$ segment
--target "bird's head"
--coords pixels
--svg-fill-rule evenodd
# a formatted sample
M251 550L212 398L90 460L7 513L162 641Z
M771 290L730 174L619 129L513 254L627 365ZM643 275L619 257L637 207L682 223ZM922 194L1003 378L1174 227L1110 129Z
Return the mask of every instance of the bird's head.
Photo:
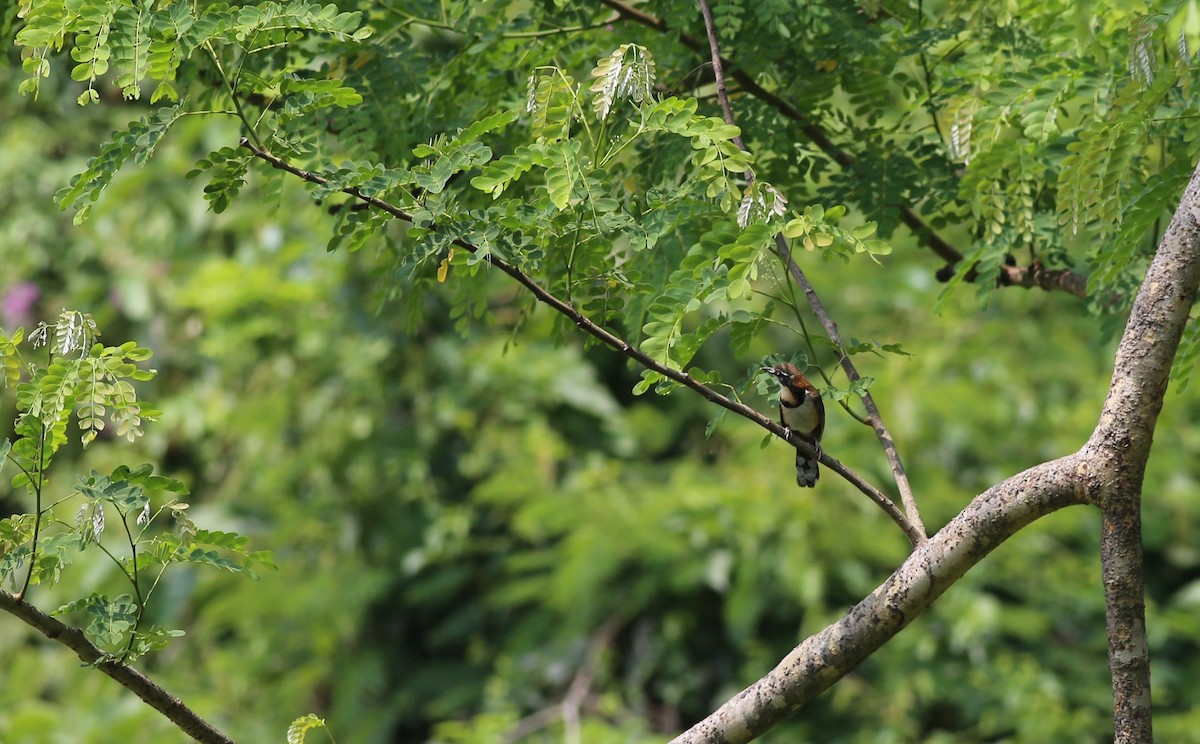
M783 386L802 386L808 381L797 367L789 363L783 363L772 367L761 367L760 370L766 372L774 377Z

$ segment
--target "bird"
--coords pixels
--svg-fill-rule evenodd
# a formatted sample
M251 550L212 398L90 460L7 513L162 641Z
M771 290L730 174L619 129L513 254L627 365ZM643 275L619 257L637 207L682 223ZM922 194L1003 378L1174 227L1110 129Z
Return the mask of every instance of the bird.
M774 377L780 385L779 399L781 423L787 431L813 447L816 454L809 454L796 449L796 482L799 487L814 487L819 477L818 460L821 450L820 444L825 424L824 406L819 391L794 364L784 363L773 367L760 368Z

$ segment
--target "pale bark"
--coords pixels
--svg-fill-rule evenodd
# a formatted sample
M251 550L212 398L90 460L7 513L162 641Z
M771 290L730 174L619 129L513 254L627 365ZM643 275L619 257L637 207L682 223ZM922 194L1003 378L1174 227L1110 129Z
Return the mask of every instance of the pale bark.
M1175 355L1200 283L1200 168L1196 169L1142 283L1115 358L1113 377L1097 428L1081 453L1089 464L1089 489L1103 513L1101 553L1110 667L1113 679L1114 707L1114 741L1122 744L1152 741L1151 687L1144 607L1144 576L1141 534L1141 501L1143 478Z

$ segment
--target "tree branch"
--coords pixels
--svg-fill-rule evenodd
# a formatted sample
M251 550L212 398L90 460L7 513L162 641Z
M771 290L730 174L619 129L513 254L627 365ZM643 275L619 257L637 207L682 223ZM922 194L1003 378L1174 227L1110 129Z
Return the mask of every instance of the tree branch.
M0 608L34 628L49 639L65 646L75 652L84 663L95 667L128 689L175 724L180 730L197 741L206 744L233 744L233 740L206 721L180 701L133 667L108 656L88 640L82 631L42 612L32 605L0 589Z
M1067 269L1049 269L1036 260L1026 267L1003 265L1000 271L1000 281L1001 285L1029 288L1038 288L1048 291L1061 290L1081 298L1087 298L1087 277Z
M860 395L868 414L868 421L876 433L885 453L901 496L907 518L924 540L926 533L913 492L894 442L870 393L865 391ZM827 335L840 351L840 363L852 383L861 377L846 351L838 333L836 324L826 310L806 276L793 259L786 241L781 234L776 234L776 244L780 258L788 268L793 278L802 289L811 309L823 326ZM723 63L712 15L707 0L697 0L701 10L708 40L718 97L727 124L736 125L724 80ZM734 140L739 149L747 150L740 136ZM752 171L747 171L747 179L753 182L754 175Z
M1086 494L1077 486L1081 457L1073 455L1029 469L981 494L938 533L918 547L890 577L838 621L802 642L765 676L722 705L719 709L673 740L673 744L739 744L750 741L790 715L846 675L910 623L957 580L1005 540L1036 519L1068 506L1086 503Z
M1110 670L1113 678L1115 742L1127 743L1152 741L1149 655L1145 629L1143 552L1141 538L1141 492L1156 423L1168 385L1171 367L1200 283L1200 166L1195 170L1143 280L1115 357L1113 380L1099 422L1085 449L1091 463L1090 484L1103 515L1100 551L1105 598Z
M828 157L844 169L855 166L856 158L833 142L821 127L809 120L801 111L778 95L764 88L749 74L724 59L724 66L729 68L728 77L736 81L741 89L796 123L805 137ZM937 233L909 204L898 204L900 221L922 242L951 267L963 259L962 253ZM1014 286L1037 287L1049 291L1056 290L1068 292L1080 298L1086 298L1086 277L1068 270L1053 270L1062 276L1053 281L1025 283L1025 274L1006 266L1001 275L1011 275L1006 283ZM627 5L619 0L599 0L603 4L616 11L620 16L664 34L672 31L664 21ZM686 33L674 32L685 47L702 54L706 51L706 43Z
M569 303L556 297L515 266L490 253L484 253L483 260L509 276L527 289L540 301L571 320L577 327L645 367L692 390L713 403L750 420L808 454L819 457L820 462L840 475L879 505L902 530L913 546L926 538L884 494L856 473L823 451L818 453L812 446L786 431L780 424L743 404L726 397L694 379L685 372L673 369L657 361L634 346L589 319ZM329 180L319 175L297 167L258 147L244 136L240 145L272 166L314 184L327 185ZM414 217L410 213L377 197L369 196L356 187L347 187L339 190L405 221L414 222ZM452 243L472 253L479 253L479 248L466 240L455 238Z

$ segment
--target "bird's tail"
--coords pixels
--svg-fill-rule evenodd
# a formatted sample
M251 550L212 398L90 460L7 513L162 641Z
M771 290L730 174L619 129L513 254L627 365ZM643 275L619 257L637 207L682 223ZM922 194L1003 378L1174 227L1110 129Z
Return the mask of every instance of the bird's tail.
M795 463L796 465L796 477L797 485L801 487L814 487L819 477L818 459L808 454L803 453L797 450Z

